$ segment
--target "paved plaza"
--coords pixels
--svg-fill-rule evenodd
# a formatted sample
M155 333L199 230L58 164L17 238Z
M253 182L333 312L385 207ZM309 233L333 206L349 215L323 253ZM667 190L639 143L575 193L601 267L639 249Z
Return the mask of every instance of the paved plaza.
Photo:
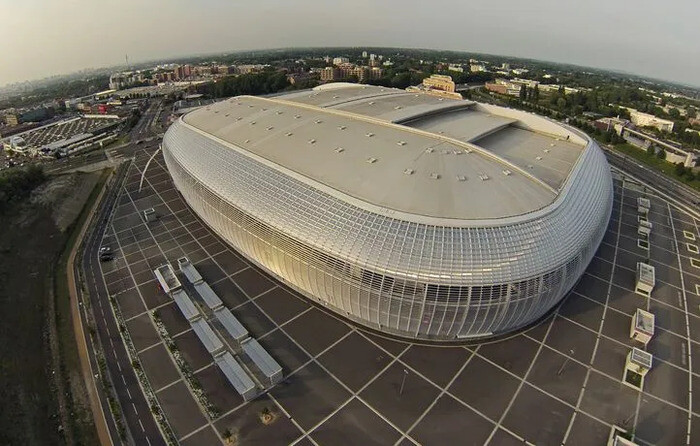
M189 209L173 185L160 154L151 162L142 191L138 191L141 172L151 153L141 149L130 168L103 241L115 251L115 261L100 264L108 291L116 299L146 375L176 437L182 445L215 445L230 433L242 445L314 444L401 445L489 444L604 445L613 424L633 432L639 444L679 445L700 444L700 390L700 359L700 266L698 221L656 196L650 194L653 230L648 251L637 246L637 200L644 192L642 186L616 178L613 214L604 241L580 282L553 314L531 329L500 341L463 346L427 346L385 338L353 325L305 299L259 270L213 233ZM152 269L186 255L230 310L282 366L286 380L245 403L222 374L172 300L159 289ZM635 344L629 337L631 317L639 307L656 316L656 334L646 349L655 357L641 392L621 382L626 356ZM194 396L155 325L153 311L161 321L218 414L212 419ZM656 270L656 286L649 300L634 293L636 263L648 258ZM160 218L146 225L139 212L153 207ZM272 414L272 421L266 424L260 420L263 413ZM234 340L219 332L228 346Z

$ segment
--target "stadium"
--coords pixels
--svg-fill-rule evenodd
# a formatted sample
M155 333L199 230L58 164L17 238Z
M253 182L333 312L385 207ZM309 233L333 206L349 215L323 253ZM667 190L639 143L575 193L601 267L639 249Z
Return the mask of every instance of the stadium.
M242 96L215 103L184 115L169 128L162 142L163 155L175 185L195 213L239 252L290 287L344 317L375 330L412 339L454 341L502 335L537 321L557 304L579 280L602 240L610 217L613 200L612 178L606 159L595 141L568 126L528 113L495 106L388 88L340 83L268 98Z

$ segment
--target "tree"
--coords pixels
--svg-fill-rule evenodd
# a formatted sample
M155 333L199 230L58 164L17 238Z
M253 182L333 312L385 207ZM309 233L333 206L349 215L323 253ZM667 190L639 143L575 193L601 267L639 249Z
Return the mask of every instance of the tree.
M688 118L696 118L697 114L697 111L695 107L689 106L688 108L687 106L686 113Z
M670 108L668 112L669 116L674 119L679 119L681 116L680 112L678 109L674 108Z
M647 155L650 156L654 156L655 154L655 150L653 146L651 145L649 145L646 150Z
M522 85L520 89L519 96L521 101L525 101L527 98L527 87L524 85Z
M657 155L658 158L664 160L666 159L666 153L664 149L662 148L660 148L656 155Z
M677 176L683 176L686 170L686 169L682 162L681 164L680 162L675 164L674 171Z
M556 103L558 108L563 111L564 110L565 110L567 104L566 101L567 100L562 97L558 98Z
M539 91L538 85L535 85L535 86L532 92L532 98L534 102L537 102L539 99L540 92Z

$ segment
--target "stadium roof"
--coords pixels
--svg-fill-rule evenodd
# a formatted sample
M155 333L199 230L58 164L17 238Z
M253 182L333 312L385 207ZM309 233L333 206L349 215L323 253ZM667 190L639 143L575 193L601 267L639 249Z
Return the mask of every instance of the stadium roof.
M487 219L519 215L543 208L554 201L586 146L586 141L563 126L536 116L502 108L380 87L337 84L328 84L321 88L269 98L242 96L219 102L185 115L184 122L238 149L295 172L311 182L318 182L357 199L392 210L432 217L463 219Z

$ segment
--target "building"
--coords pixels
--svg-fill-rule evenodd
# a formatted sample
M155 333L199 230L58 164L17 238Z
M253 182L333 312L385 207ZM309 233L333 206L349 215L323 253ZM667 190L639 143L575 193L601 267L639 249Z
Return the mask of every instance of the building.
M454 64L450 64L448 67L448 71L451 71L463 73L464 71L463 67L460 65Z
M427 88L440 90L448 92L455 92L455 84L453 81L451 76L443 75L436 75L434 74L427 78L423 79L423 85Z
M333 65L338 66L340 65L349 63L349 59L345 57L335 57L333 60Z
M470 72L486 72L487 70L484 64L476 64L472 63L471 65L470 63Z
M674 127L674 122L669 120L662 119L650 114L644 113L631 108L626 108L630 113L630 119L635 126L644 127L655 127L661 131L672 132Z
M336 83L277 97L240 96L206 106L183 116L168 129L163 140L163 155L174 184L194 212L235 249L282 282L339 315L376 330L409 338L447 341L504 334L537 321L555 307L580 278L597 249L607 228L614 199L610 169L599 146L582 132L531 113L467 101L453 101L434 96L366 85Z
M11 127L17 126L19 123L19 118L17 114L15 113L9 113L4 115L4 118L5 124Z
M362 58L364 59L368 57L368 55L367 51L363 51L362 54Z
M340 74L339 73L339 69L334 67L326 67L320 70L320 77L321 81L327 82L332 81L339 79Z

